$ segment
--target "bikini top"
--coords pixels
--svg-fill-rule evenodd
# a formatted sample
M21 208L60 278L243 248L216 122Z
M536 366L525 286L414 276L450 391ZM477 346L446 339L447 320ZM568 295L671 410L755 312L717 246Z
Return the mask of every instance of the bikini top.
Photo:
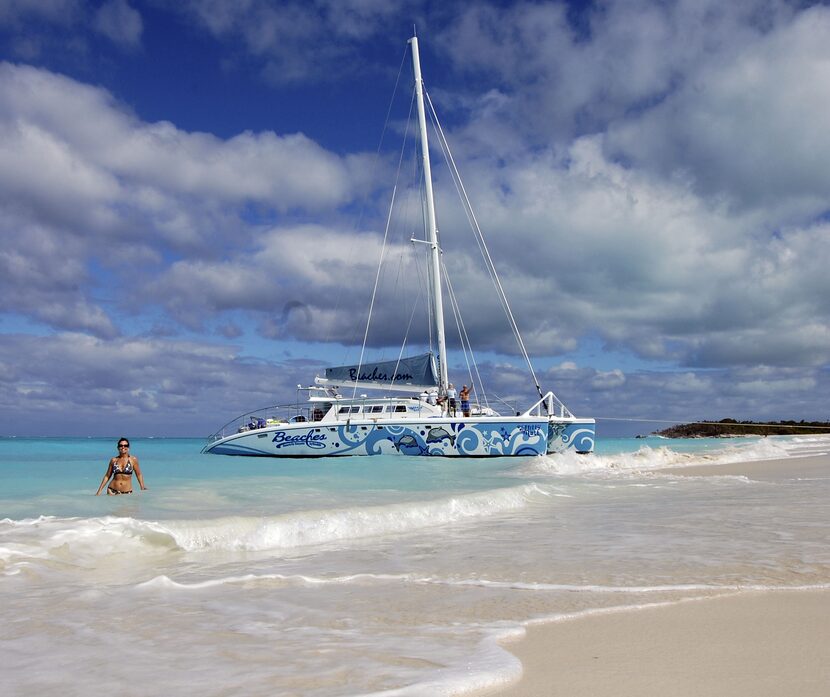
M123 468L123 470L116 460L113 464L113 474L126 474L131 475L133 472L133 465L131 461L129 456L126 464Z

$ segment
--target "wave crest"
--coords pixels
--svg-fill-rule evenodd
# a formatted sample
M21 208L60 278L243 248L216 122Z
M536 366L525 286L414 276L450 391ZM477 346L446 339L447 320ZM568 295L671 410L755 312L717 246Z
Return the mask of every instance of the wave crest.
M290 513L272 517L258 518L239 517L218 519L213 521L175 521L164 524L180 548L190 551L205 549L241 550L248 551L285 550L390 534L397 534L489 516L525 507L533 495L546 495L537 485L526 485L518 487L457 496L432 501Z

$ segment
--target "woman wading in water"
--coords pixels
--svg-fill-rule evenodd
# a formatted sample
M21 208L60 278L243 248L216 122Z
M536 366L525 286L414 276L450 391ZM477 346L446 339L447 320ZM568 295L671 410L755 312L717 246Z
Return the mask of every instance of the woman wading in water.
M118 456L111 458L96 495L99 495L109 481L106 494L111 495L131 494L133 490L132 485L132 474L135 473L141 489L146 490L139 464L138 458L130 455L129 451L130 443L125 437L118 440Z

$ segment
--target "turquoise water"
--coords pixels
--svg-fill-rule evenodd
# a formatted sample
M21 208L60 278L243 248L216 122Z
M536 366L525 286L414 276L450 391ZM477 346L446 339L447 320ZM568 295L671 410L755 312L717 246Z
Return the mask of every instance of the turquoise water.
M200 455L201 439L132 439L131 453L140 459L148 490L127 496L94 496L117 439L0 439L0 593L14 601L0 604L0 664L5 695L80 695L128 690L133 695L274 695L455 694L511 679L522 667L495 640L520 632L527 622L757 588L780 590L830 586L829 477L760 479L730 476L682 477L670 468L771 458L797 463L800 456L830 452L830 436L809 438L661 440L656 438L600 440L595 454L475 460L389 457L289 460ZM129 660L108 661L112 646L129 646Z

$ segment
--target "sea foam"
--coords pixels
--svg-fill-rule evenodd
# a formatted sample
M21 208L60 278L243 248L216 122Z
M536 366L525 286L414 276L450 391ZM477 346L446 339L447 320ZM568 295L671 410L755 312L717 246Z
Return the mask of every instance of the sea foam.
M702 465L712 465L772 459L784 459L794 455L794 446L787 441L768 438L755 441L738 440L726 442L722 448L703 451L682 452L667 445L655 447L644 445L635 451L611 454L594 453L586 456L572 451L531 459L518 471L523 475L545 474L554 475L591 475L596 476L646 472L665 469Z
M378 506L295 512L271 517L232 517L206 521L173 521L156 524L158 529L169 534L181 549L190 551L204 549L241 550L249 551L286 550L391 534L399 534L486 517L524 508L533 497L546 496L547 492L534 484L443 498L433 501L411 502Z

